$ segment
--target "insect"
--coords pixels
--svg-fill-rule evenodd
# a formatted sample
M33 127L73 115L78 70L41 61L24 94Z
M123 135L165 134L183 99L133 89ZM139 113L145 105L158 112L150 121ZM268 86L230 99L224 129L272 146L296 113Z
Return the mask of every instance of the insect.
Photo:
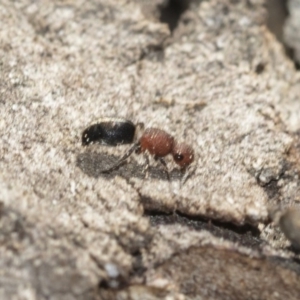
M151 127L146 129L136 141L136 128L139 126L143 128L144 127L143 123L134 124L134 123L126 119L120 118L103 118L83 131L82 138L82 144L87 145L96 142L103 144L114 146L124 144L133 144L132 146L116 164L109 168L101 171L103 173L107 173L113 171L123 164L125 160L131 156L135 152L136 154L147 153L151 155L162 164L167 174L169 180L169 175L166 163L164 159L167 155L172 155L174 161L180 168L183 171L191 165L194 160L194 152L192 147L184 143L178 143L172 135L161 129ZM149 161L148 156L145 156L147 160L146 169L149 167Z
M138 140L116 164L108 169L102 171L105 173L109 172L117 168L130 156L135 152L137 154L144 153L148 153L154 157L154 159L159 161L163 166L167 174L169 180L169 175L166 163L164 159L167 155L172 155L173 159L178 166L182 169L180 170L185 170L194 160L194 152L191 146L184 143L179 143L169 134L163 130L156 128L147 128ZM145 156L147 160L146 169L148 169L149 165L149 160L147 156Z
M111 146L115 146L123 144L130 144L134 142L136 127L134 123L126 119L122 118L101 118L96 122L85 129L82 134L82 145L86 146L93 143L98 143Z

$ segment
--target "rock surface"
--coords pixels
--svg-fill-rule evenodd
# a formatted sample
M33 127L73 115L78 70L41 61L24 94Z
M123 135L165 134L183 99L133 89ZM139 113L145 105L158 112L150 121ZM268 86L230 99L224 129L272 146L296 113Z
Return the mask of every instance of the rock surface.
M239 1L190 1L172 31L160 20L162 11L172 2L166 1L81 1L15 1L3 0L0 5L0 101L2 116L0 123L1 136L0 263L0 299L267 299L298 299L300 294L298 285L300 274L298 255L274 223L270 223L269 207L296 206L299 202L299 133L300 125L299 108L300 77L281 46L265 26L266 14L263 0ZM119 116L164 129L180 141L185 141L194 147L196 158L186 183L182 184L182 174L169 157L167 162L171 178L169 182L161 165L151 158L148 179L144 173L145 157L132 155L126 164L108 174L100 172L110 166L128 150L128 146L110 147L95 145L81 147L81 133L88 124L102 116Z
M299 33L300 23L299 15L300 13L300 1L298 0L288 0L287 3L288 17L284 27L284 40L289 48L292 50L292 54L293 58L298 65L299 65L300 61L300 41L298 31Z

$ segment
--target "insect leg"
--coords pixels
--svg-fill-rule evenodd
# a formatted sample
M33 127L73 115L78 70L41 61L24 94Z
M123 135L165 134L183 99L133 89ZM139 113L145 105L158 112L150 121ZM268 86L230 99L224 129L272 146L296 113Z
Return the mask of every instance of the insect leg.
M155 157L155 159L159 161L163 166L164 170L166 173L168 181L170 182L170 176L168 168L166 163L164 159L160 157L159 158Z
M123 156L115 165L107 169L102 170L101 173L108 173L120 167L128 157L130 157L133 152L138 151L140 147L139 143L135 143Z
M149 165L150 167L149 157L148 153L145 153L144 158L145 156L145 165L143 169L143 173L145 174L144 179L148 179L149 175Z

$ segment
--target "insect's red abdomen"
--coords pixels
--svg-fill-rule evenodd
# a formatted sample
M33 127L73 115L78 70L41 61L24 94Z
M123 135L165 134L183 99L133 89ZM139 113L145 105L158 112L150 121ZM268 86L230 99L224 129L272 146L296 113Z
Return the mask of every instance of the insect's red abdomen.
M163 157L171 153L173 148L174 143L174 139L171 135L164 131L160 129L156 128L147 128L139 141L140 145L140 148L142 152L148 151L151 155L153 155L157 157Z

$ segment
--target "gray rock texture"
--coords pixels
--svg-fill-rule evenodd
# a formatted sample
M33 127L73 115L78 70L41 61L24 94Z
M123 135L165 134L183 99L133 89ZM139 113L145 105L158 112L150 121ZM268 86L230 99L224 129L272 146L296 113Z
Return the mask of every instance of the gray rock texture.
M300 21L299 17L300 13L300 1L298 0L291 0L287 1L287 7L289 16L288 17L284 27L284 40L289 48L292 50L292 55L294 60L299 64L300 62L300 39L299 37Z
M0 4L0 103L1 107L0 186L0 299L61 299L296 299L300 298L298 253L292 248L275 222L270 221L269 208L297 206L300 201L299 183L300 76L278 42L265 26L267 17L264 0L232 1L228 0L188 1L173 30L160 21L163 9L171 5L169 1L82 0L66 1L2 0ZM196 157L186 182L182 183L182 174L170 157L166 158L170 180L160 164L151 157L148 176L144 173L145 157L133 154L123 166L107 174L100 173L115 163L131 146L106 147L95 144L87 147L81 146L81 133L92 121L109 116L125 117L137 122L144 122L146 127L159 127L170 133L179 141L184 141L193 146Z

